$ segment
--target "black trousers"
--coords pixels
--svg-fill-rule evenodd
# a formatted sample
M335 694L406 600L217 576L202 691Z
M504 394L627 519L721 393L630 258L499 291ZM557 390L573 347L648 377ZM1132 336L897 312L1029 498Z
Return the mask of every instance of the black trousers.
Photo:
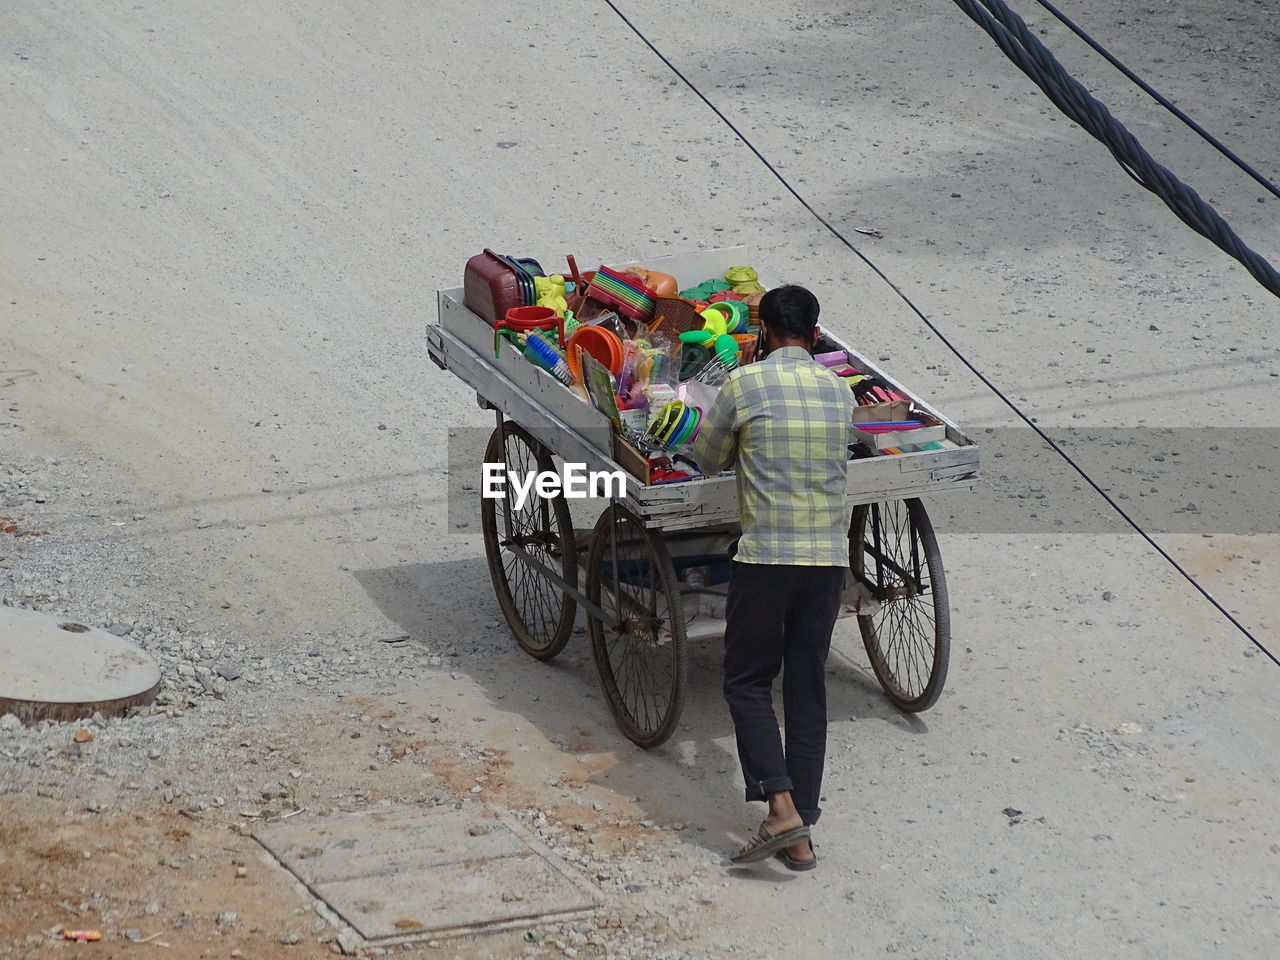
M749 564L734 561L727 599L724 693L733 721L748 801L764 800L768 794L789 791L806 825L815 823L820 815L819 800L824 767L827 730L825 668L833 628L839 612L845 572L844 567ZM786 741L784 746L773 704L773 683L782 671Z

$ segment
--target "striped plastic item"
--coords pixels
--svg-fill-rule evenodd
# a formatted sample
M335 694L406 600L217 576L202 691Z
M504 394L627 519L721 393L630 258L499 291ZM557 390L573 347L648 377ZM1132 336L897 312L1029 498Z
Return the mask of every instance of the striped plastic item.
M654 309L654 294L639 281L602 265L584 291L590 297L613 306L621 313L634 320L646 321L652 317Z

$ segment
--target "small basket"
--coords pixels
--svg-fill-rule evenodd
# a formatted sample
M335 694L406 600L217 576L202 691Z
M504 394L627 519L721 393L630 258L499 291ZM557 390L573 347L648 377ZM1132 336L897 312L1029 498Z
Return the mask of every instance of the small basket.
M658 324L658 318L664 318L659 329L673 340L681 333L702 329L705 321L699 314L693 302L682 297L664 297L660 296L655 298L654 315L654 325Z

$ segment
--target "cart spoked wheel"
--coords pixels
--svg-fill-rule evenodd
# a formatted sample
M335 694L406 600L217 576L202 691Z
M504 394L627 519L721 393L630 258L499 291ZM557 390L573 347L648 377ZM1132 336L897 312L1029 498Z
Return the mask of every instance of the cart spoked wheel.
M562 651L572 633L577 604L546 572L576 584L577 554L570 512L562 496L540 497L531 491L527 501L517 510L514 496L481 499L481 522L488 565L498 602L519 646L536 659L549 660ZM505 462L508 470L524 473L554 469L550 453L521 426L506 419L494 431L486 448L485 462Z
M588 599L609 615L609 623L588 614L588 629L599 682L622 733L646 749L663 743L674 731L682 709L687 672L687 651L684 613L673 566L661 537L650 531L628 509L615 505L605 510L594 528L588 557L586 591Z
M881 606L870 615L856 617L873 670L889 699L905 712L925 711L937 701L946 679L949 664L950 624L947 588L937 540L923 504L918 498L860 505L854 509L850 532L851 572L869 587Z

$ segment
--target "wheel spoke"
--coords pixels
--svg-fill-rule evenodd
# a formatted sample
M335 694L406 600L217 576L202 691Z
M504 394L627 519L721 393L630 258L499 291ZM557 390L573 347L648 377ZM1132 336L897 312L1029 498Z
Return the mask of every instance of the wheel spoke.
M607 626L591 616L588 620L602 685L620 726L634 741L650 747L667 737L673 725L683 688L684 634L662 638L673 622L674 573L654 537L624 508L616 508L597 525L588 566L588 594L615 616L615 625Z
M918 502L894 501L858 509L851 531L850 554L854 574L880 591L881 609L874 615L857 618L875 673L893 700L906 709L921 709L936 700L945 671L950 627L946 615L945 587L941 582L941 568L932 531Z
M562 499L533 497L517 510L512 499L482 500L481 513L490 571L505 618L523 649L544 660L558 653L569 638L577 605L561 586L530 565L530 560L538 562L571 582L576 578L576 559L568 510ZM508 421L491 439L485 460L503 460L512 471L527 472L543 468L546 461L535 442L523 429ZM516 554L522 550L529 559Z

